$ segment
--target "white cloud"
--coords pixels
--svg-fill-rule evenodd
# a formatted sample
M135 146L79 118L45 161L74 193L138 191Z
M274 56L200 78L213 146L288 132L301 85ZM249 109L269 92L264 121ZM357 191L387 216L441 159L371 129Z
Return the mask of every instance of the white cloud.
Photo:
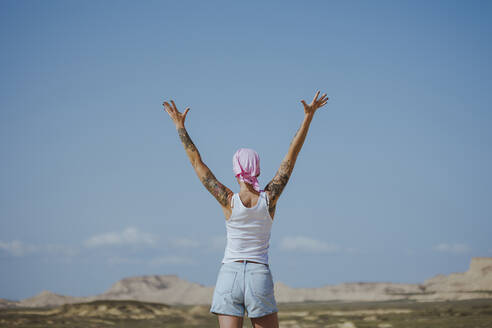
M441 243L433 247L435 251L450 253L459 254L468 253L471 249L468 245L461 243L450 244L446 243Z
M197 241L192 239L186 238L175 238L171 240L170 243L173 247L180 248L196 248L200 246L200 243Z
M19 257L34 253L54 254L58 255L73 256L79 252L75 248L68 246L51 244L39 245L29 244L21 241L15 240L10 242L6 242L0 241L0 250L2 250L13 256Z
M141 232L136 228L132 227L129 227L124 230L120 232L112 232L96 235L92 237L85 241L85 246L89 247L93 247L111 245L148 244L149 245L156 243L156 238L152 234Z
M191 265L194 263L191 259L186 257L172 256L162 256L164 257L160 257L154 258L149 261L149 265L153 266L172 265Z
M281 240L280 245L280 249L287 251L297 251L313 253L334 253L340 251L340 247L339 246L303 236L296 236L294 237L285 237Z
M34 252L38 250L38 247L37 247L33 245L26 244L20 241L16 240L10 242L6 242L0 241L0 249L10 254L10 255L17 256L17 257L25 255L25 254Z

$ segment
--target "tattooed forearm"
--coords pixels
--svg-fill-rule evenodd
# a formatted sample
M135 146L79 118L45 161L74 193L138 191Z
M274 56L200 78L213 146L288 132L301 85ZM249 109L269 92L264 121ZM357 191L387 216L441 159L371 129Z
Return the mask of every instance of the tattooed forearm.
M197 151L196 147L192 141L185 128L179 128L178 131L179 136L185 149L186 150Z
M213 174L207 166L202 162L200 154L198 150L192 141L185 128L178 128L178 133L184 147L187 155L197 175L203 184L207 189L217 200L223 207L228 207L229 201L228 199L231 194L232 196L232 191L220 183Z
M229 189L220 183L216 178L210 170L203 176L201 180L203 184L208 190L217 200L221 205L227 207L229 202L228 199L229 193Z
M277 200L288 182L293 169L293 163L289 160L285 160L281 163L280 167L272 181L264 189L269 192L270 199L269 208L270 213L274 212Z
M298 155L301 149L305 139L312 119L312 115L305 115L304 120L294 136L290 144L289 149L277 173L273 179L264 189L268 192L269 200L269 211L272 218L275 211L276 203L280 195L288 182L294 167Z
M185 150L188 157L192 165L195 169L197 165L201 159L200 155L196 147L187 132L185 128L178 128L178 133Z

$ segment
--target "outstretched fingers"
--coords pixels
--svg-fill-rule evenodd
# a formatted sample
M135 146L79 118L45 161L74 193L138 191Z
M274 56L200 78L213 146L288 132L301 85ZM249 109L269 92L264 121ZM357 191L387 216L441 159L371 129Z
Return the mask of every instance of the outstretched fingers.
M169 104L169 103L165 101L163 104L165 108L169 113L169 111L171 112L175 112L179 113L179 112L173 100L170 100L171 104Z
M168 114L171 114L173 112L173 108L171 106L168 102L164 102L163 104L164 108Z
M164 105L168 110L173 111L175 110L172 105L168 102L164 102Z
M317 93L316 93L314 98L313 99L312 104L314 104L315 103L320 92L318 89Z
M173 109L178 112L179 112L173 100L170 100L173 106Z
M328 98L326 94L327 93L323 94L321 98L316 102L317 107L321 107L324 106L327 102L329 98Z
M165 101L163 104L166 111L170 114L181 114L177 108L173 100L170 100L171 104ZM187 107L185 111L187 111L189 110L189 106L188 109ZM183 115L186 115L186 113L183 113Z
M319 98L320 93L319 89L315 95L312 102L308 105L304 100L300 100L307 112L315 111L317 109L323 106L327 103L328 99L327 94L325 93L320 97Z
M183 113L179 112L173 100L170 100L170 103L166 101L162 102L165 110L169 115L174 123L177 127L180 126L184 125L185 120L188 113L190 109L189 107L186 108Z
M318 102L325 100L327 98L327 94L325 92L318 100Z

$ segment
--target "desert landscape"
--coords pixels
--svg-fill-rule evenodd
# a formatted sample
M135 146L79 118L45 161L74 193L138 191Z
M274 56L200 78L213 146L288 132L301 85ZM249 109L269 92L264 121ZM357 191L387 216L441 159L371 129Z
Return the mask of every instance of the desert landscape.
M469 271L447 275L438 275L420 284L409 284L356 282L316 288L292 288L279 282L275 284L276 297L279 304L280 327L324 327L343 328L366 327L492 327L492 258L472 258ZM87 297L75 297L60 295L45 291L33 297L17 301L0 299L0 327L7 327L213 327L217 326L216 317L208 312L214 286L204 286L186 281L176 276L156 275L125 278L117 282L103 294Z
M473 300L446 302L430 302L426 303L411 301L365 302L319 302L285 303L279 305L279 313L280 327L289 328L303 327L308 328L322 327L343 328L389 328L394 327L411 328L415 327L478 328L492 327L492 299L477 299ZM125 328L176 327L218 327L216 317L208 312L209 307L205 305L185 306L171 306L159 303L118 300L103 300L85 303L67 304L51 308L23 308L3 309L0 313L0 327L121 327ZM243 327L251 327L251 323L246 319Z

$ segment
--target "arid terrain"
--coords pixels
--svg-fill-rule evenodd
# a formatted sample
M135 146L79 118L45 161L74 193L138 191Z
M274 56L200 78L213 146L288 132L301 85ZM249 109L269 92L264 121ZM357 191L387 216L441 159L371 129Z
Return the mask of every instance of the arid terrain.
M312 302L279 304L280 328L310 328L321 327L344 328L419 328L423 327L450 328L492 328L492 299L477 299L472 300L445 302L428 302L424 303L412 301L366 302ZM216 317L208 312L209 307L204 305L192 306L169 306L164 304L132 301L113 300L109 301L95 301L87 303L67 304L52 308L21 308L5 309L0 311L0 327L23 327L27 328L42 327L81 327L88 328L117 327L121 328L180 327L218 327ZM249 320L245 320L244 327L251 327Z

